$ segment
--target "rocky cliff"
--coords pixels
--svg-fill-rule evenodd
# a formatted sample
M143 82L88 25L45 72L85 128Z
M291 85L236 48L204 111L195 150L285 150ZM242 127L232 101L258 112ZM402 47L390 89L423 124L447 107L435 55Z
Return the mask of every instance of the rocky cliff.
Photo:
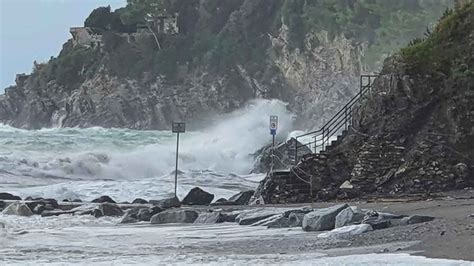
M463 8L453 12L447 12L434 31L428 37L414 41L395 56L386 60L383 70L375 82L373 90L358 110L352 127L342 143L329 151L307 156L299 163L298 168L311 175L314 199L318 200L379 195L427 194L455 189L460 189L474 185L474 4L466 4ZM272 179L270 175L261 186L271 187ZM269 194L276 191L263 191L264 198L270 199Z
M359 74L377 66L378 62L395 48L412 38L419 36L452 1L414 1L398 2L353 0L349 1L253 0L192 0L156 1L129 1L127 7L113 11L106 8L96 9L86 21L87 31L74 31L76 39L67 41L59 56L43 64L36 64L31 75L18 75L16 85L6 89L4 95L0 95L0 122L23 128L88 126L121 127L144 129L166 129L173 120L199 121L209 119L215 114L231 111L253 98L278 98L290 103L289 107L298 115L298 122L305 127L317 127L355 92ZM168 25L175 20L177 29L169 30L144 26L146 13L160 19L164 11L173 16Z

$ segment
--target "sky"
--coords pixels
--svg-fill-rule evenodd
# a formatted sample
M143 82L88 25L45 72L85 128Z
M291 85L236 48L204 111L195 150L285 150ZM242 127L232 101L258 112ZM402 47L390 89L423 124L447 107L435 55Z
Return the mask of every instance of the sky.
M0 0L0 93L3 93L4 88L14 84L15 76L18 73L30 73L32 69L34 61L41 62L46 62L52 56L57 56L61 50L62 46L71 36L68 29L73 26L83 26L83 23L93 9L100 6L106 6L110 5L113 9L122 7L126 5L126 0Z

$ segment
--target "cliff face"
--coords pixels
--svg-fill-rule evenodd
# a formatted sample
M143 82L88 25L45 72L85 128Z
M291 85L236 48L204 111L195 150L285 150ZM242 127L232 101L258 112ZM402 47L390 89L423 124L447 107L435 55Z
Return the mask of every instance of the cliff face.
M209 0L167 1L172 14L178 14L179 34L157 33L158 47L149 31L139 35L136 23L125 23L133 12L147 5L137 7L141 1L135 1L125 8L112 12L103 9L96 11L86 20L86 24L95 26L94 41L102 40L102 48L74 44L71 40L66 43L60 55L44 64L36 64L32 75L19 77L16 85L5 90L5 94L0 96L0 122L23 128L36 128L58 126L81 126L124 127L142 129L166 129L173 120L198 121L209 119L212 115L234 110L252 98L278 98L290 103L290 107L298 116L298 122L305 127L316 127L326 120L342 104L355 93L358 75L375 65L366 63L366 53L383 57L387 51L380 52L378 43L372 39L387 25L406 29L392 21L384 21L388 7L383 3L368 4L362 1L312 3L296 0L265 1L261 0L217 1ZM413 6L401 6L403 11L419 17L418 24L410 30L419 34L433 19L423 11L412 11ZM347 16L343 22L320 20L315 12L324 8ZM427 5L434 14L448 6L445 0L441 5ZM418 9L430 1L415 1ZM103 27L104 21L96 18L110 17L110 22ZM362 28L351 28L354 24Z
M397 55L386 60L383 70L375 82L373 90L362 103L355 116L353 126L341 144L327 152L308 156L300 162L299 167L307 173L311 173L315 197L320 200L377 195L427 194L474 186L474 4L469 4L455 12L447 13L431 35L425 39L415 41ZM266 184L272 183L271 177L267 177ZM263 196L269 196L264 190Z

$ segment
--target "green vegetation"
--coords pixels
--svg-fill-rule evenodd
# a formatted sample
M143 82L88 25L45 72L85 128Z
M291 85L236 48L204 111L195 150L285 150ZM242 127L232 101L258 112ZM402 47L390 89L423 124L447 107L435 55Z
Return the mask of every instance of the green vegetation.
M48 77L58 76L58 82L78 82L88 73L99 65L105 65L105 69L113 74L125 77L138 78L146 73L152 76L164 75L170 83L179 77L177 69L186 69L191 70L196 67L206 67L215 72L227 72L238 64L244 65L248 71L258 74L263 72L267 66L268 50L270 43L268 35L278 36L282 22L289 27L289 49L299 48L303 53L306 34L326 30L332 38L342 33L351 39L369 44L365 56L366 64L373 67L379 66L384 58L424 32L429 24L435 21L450 4L452 0L400 0L396 1L376 0L315 0L311 1L299 0L257 1L253 2L241 0L128 0L126 7L113 11L108 7L101 7L94 10L86 20L84 24L103 36L103 47L102 52L92 49L73 49L69 47L62 52L59 58L51 60L52 65L39 72L49 73ZM151 28L146 19L179 12L178 23L180 34L172 35L162 34L155 32L153 38L141 38L128 43L121 34L136 32L138 28Z
M454 12L450 10L446 11L436 27L432 33L424 39L419 39L413 42L407 47L401 50L401 54L404 60L408 64L409 68L417 73L434 74L442 73L447 76L456 76L460 77L467 76L474 76L474 49L466 35L472 34L474 22L474 4L469 4L461 10Z

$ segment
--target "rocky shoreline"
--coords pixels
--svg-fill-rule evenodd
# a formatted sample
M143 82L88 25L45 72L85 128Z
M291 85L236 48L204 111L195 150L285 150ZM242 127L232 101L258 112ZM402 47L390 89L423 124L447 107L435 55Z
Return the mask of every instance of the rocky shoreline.
M434 257L470 260L474 259L468 250L473 247L471 241L474 237L474 202L472 189L461 191L435 199L425 200L394 199L385 203L382 198L376 202L364 201L342 202L329 202L306 205L282 205L252 206L240 204L250 199L250 193L240 193L226 201L220 199L220 203L211 203L213 195L195 187L182 202L175 198L155 201L138 199L131 203L117 203L109 197L103 196L92 202L58 202L53 199L30 199L20 200L11 194L1 193L0 209L3 209L2 216L9 215L27 216L40 215L45 218L53 216L73 216L90 215L98 218L111 216L119 218L117 224L123 225L176 226L224 226L236 225L283 230L297 230L312 237L301 237L301 244L295 244L293 239L284 244L281 243L286 237L274 242L270 247L262 248L269 253L277 253L288 245L295 245L305 250L324 250L336 256L352 252L342 250L349 248L356 248L356 253L372 252L379 253L411 251L413 245L421 247L422 253ZM464 243L463 247L450 247L439 241L443 239ZM243 244L238 241L232 244L238 246ZM427 239L437 239L436 242L425 241ZM448 206L451 211L445 211ZM375 246L381 249L373 250ZM256 242L249 245L258 245Z

